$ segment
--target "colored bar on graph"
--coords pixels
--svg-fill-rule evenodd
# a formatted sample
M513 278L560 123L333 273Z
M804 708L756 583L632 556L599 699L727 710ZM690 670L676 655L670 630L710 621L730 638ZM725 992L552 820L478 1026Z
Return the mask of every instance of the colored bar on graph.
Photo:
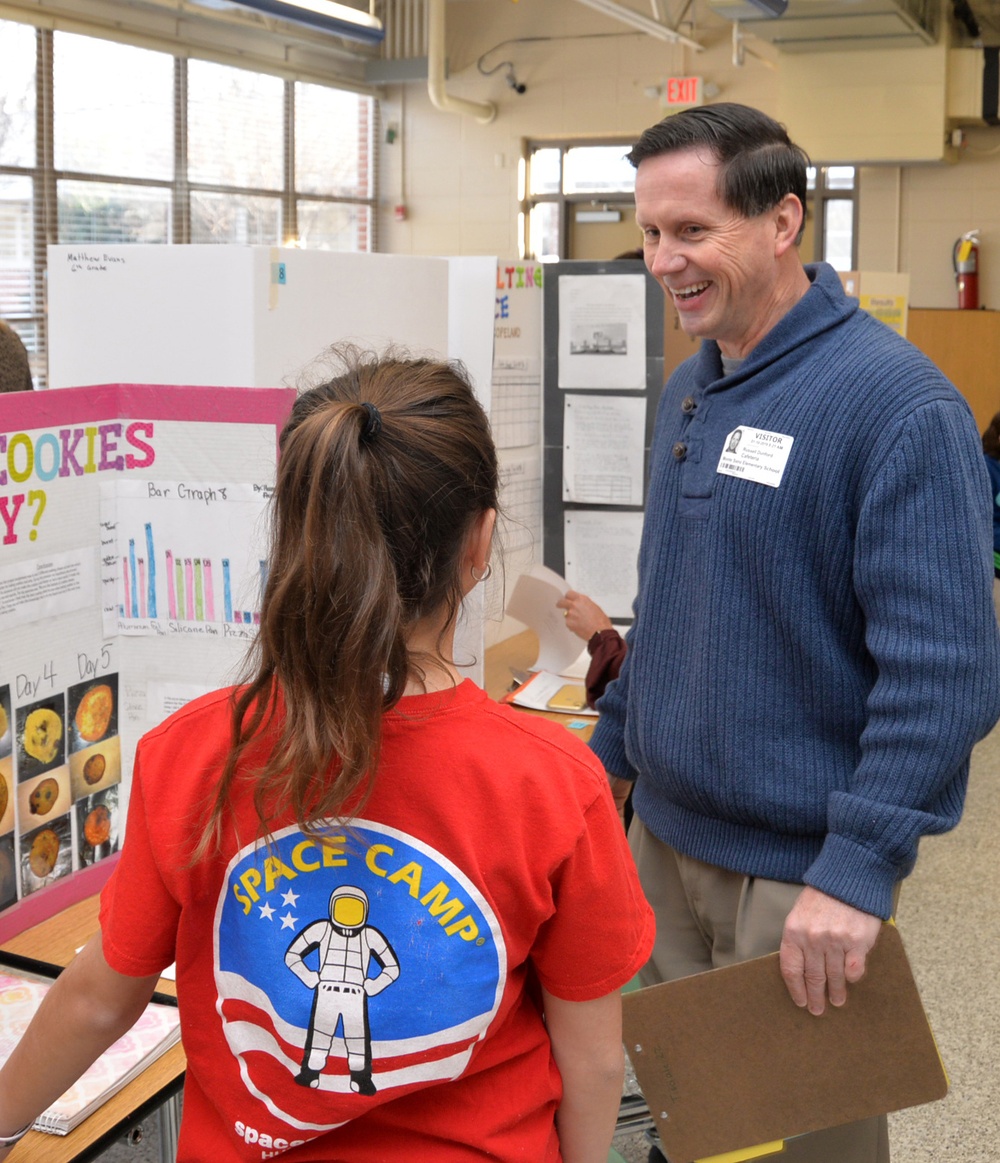
M122 562L125 602L123 609L123 615L129 618L130 614L129 598L130 590L130 576L128 560L122 557Z
M242 618L244 624L250 624L252 621L252 613L249 611L243 611Z
M135 544L134 539L129 539L130 588L129 592L131 612L131 617L136 619L139 617L138 608L136 567Z
M183 564L181 558L175 558L175 576L177 603L177 616L180 621L185 619L184 591L183 572Z
M185 584L186 604L186 614L188 620L195 620L195 611L193 577L193 566L191 558L184 558L184 565Z
M268 566L267 561L259 561L260 581L260 604L263 604L263 599L267 584L268 576Z
M214 594L212 582L211 560L206 557L203 561L207 620L211 622L215 622L214 599Z
M193 559L195 616L197 621L204 621L204 607L203 588L202 563L200 558Z
M176 620L178 616L175 584L174 565L174 559L171 551L167 550L165 555L168 593L168 615L171 620Z
M233 613L230 568L230 563L228 558L222 558L223 580L224 604L224 618L226 622L232 622L234 619Z
M146 570L145 559L141 557L137 558L138 575L139 579L138 583L139 599L139 613L142 618L147 618Z
M155 586L156 571L155 560L155 551L152 532L152 527L150 523L145 523L145 532L147 548L148 576L147 604L149 617L157 618L157 606Z

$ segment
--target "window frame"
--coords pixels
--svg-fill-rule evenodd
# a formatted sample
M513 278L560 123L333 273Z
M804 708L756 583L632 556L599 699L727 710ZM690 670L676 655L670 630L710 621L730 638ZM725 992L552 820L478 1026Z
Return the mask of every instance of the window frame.
M537 260L531 249L530 217L532 209L539 204L556 204L559 209L559 252L555 262L567 259L569 240L569 217L574 206L615 207L630 206L634 211L634 194L629 191L598 191L569 194L563 193L564 157L568 150L581 147L612 147L621 144L625 153L631 148L631 142L622 143L620 138L595 137L577 138L522 138L521 151L522 176L519 203L519 249L521 258ZM851 269L856 270L858 258L858 219L860 168L857 164L841 163L835 165L814 163L815 183L807 193L806 215L813 217L813 254L802 258L808 262L824 261L827 204L832 201L850 201L852 205L852 240ZM536 151L559 149L559 190L555 192L531 193L531 158ZM850 189L829 187L829 171L833 168L853 168L854 180Z
M46 386L48 341L45 296L48 245L59 242L58 183L69 181L164 190L169 204L168 243L190 244L192 231L191 195L209 193L277 199L280 207L279 246L298 246L298 203L302 201L364 208L356 227L365 251L377 251L379 136L379 101L373 94L332 83L327 87L355 93L359 99L371 101L366 118L359 117L359 139L363 134L368 142L358 163L367 180L369 195L317 194L295 189L295 86L300 83L319 86L322 82L309 77L283 77L281 185L263 190L255 187L191 181L188 172L188 56L164 46L153 49L173 58L173 144L172 177L168 179L56 169L54 155L55 118L54 107L54 30L3 16L0 21L35 27L35 133L33 165L0 165L0 175L28 179L32 190L31 310L5 314L5 321L19 330L29 328L34 331L33 370L38 387ZM248 72L264 73L261 68L247 68Z

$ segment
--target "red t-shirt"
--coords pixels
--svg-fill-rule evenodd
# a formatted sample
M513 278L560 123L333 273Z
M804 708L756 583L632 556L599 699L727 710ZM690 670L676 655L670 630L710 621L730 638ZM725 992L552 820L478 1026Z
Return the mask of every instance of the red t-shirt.
M430 1163L483 1159L556 1163L561 1158L553 1119L562 1091L539 1008L539 983L559 998L580 1002L604 996L626 983L650 955L654 928L601 766L563 727L495 703L469 680L452 691L405 698L385 719L380 765L372 796L357 819L333 829L326 848L287 821L275 822L270 847L255 842L257 823L248 788L235 792L222 854L190 863L230 741L229 691L199 698L143 738L136 754L124 853L102 896L101 921L105 956L114 970L137 977L157 973L176 959L183 1041L188 1061L178 1160L257 1160L285 1152L291 1160Z

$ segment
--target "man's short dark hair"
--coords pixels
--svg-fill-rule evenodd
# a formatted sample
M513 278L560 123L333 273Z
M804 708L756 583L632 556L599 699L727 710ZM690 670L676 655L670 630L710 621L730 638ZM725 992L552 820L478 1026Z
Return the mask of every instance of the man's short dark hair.
M805 209L809 159L805 152L791 141L784 127L757 109L734 103L720 103L687 109L666 118L644 132L627 156L636 168L644 160L663 154L702 147L712 153L720 164L718 194L727 206L744 217L754 217L778 205L787 194L795 194Z

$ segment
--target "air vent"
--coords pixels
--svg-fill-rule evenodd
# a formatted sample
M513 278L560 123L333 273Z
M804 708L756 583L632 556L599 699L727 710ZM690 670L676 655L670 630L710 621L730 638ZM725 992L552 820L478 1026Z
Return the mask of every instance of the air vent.
M768 41L785 52L840 51L858 49L887 49L927 46L936 42L936 7L924 0L790 0L784 15L773 19L753 9L747 0L710 0L710 9L723 17L746 24L755 36Z

